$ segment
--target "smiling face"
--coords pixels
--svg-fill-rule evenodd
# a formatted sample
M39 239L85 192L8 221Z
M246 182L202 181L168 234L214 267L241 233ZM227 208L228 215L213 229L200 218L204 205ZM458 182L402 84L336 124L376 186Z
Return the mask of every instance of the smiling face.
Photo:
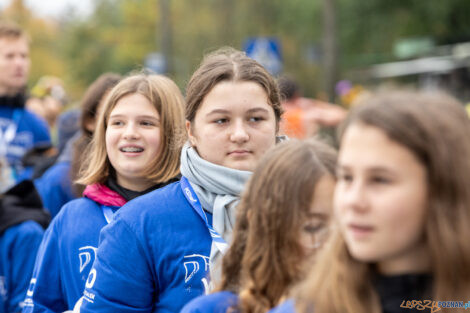
M426 257L424 234L424 225L427 206L427 180L426 169L406 147L392 140L381 129L357 123L348 127L342 139L338 162L338 179L335 192L335 214L340 223L340 228L350 253L356 260L377 263L379 271L385 273L404 273L416 270L421 271L420 267Z
M125 188L136 191L142 191L150 187L152 183L147 181L143 174L146 169L159 154L160 142L160 115L156 109L147 98L139 94L130 94L120 99L110 114L107 124L105 140L106 140L106 149L109 160L115 170L118 184Z
M30 66L29 49L29 45L27 39L23 37L17 38L0 38L0 94L8 94L13 95L26 85Z
M266 93L261 86L253 82L233 82L225 81L218 84L206 95L199 108L193 122L186 121L186 126L191 144L195 147L202 158L215 164L239 170L253 171L258 161L268 149L275 144L276 136L276 121L273 108L269 105Z

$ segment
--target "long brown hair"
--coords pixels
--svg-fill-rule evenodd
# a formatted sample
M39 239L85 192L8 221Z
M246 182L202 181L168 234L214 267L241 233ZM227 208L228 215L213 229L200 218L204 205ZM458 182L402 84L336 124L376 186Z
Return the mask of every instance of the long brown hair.
M92 140L85 153L86 159L80 172L80 178L77 182L86 185L97 183L104 183L111 173L112 166L108 158L106 150L105 137L109 116L119 100L128 95L137 93L147 98L155 107L160 116L161 129L160 134L161 147L158 156L149 164L144 174L147 180L156 184L168 181L179 174L180 147L180 139L185 135L184 124L184 100L180 90L173 81L165 76L141 73L130 76L124 79L111 90L106 98L103 109L100 113Z
M97 78L87 89L82 99L81 104L80 128L81 134L79 138L73 143L73 153L70 173L71 181L74 182L78 179L79 171L84 159L84 152L86 148L91 141L93 133L94 132L87 128L90 123L95 123L98 108L101 102L102 103L107 92L119 82L121 78L120 74L110 73L104 73ZM80 197L83 192L85 186L81 184L73 184L74 193Z
M258 313L265 312L276 305L292 283L299 279L303 268L303 259L307 258L299 240L303 223L309 214L316 184L326 175L333 177L336 163L336 151L325 144L312 139L305 142L294 140L279 144L269 151L260 162L247 186L237 209L238 213L232 245L223 259L221 283L217 290L229 290L239 294L239 311L246 313Z
M192 122L205 96L219 83L223 81L244 82L253 82L259 84L266 93L269 103L273 108L275 115L277 128L278 127L282 112L279 89L276 81L258 62L248 57L245 53L229 47L225 47L218 50L205 56L199 67L192 76L186 88L186 120Z
M441 94L430 94L414 92L390 92L386 94L378 94L368 100L366 104L353 110L342 126L340 133L340 139L350 125L358 123L379 128L391 139L409 149L423 165L426 169L428 181L428 204L424 233L431 263L432 285L432 296L434 300L447 301L467 299L470 294L470 247L467 242L470 237L470 186L467 181L470 176L470 122L461 104L448 96ZM352 258L341 234L336 230L320 257L305 283L300 286L295 296L297 312L308 312L313 304L315 311L326 313L378 313L382 311L378 295L372 285L373 265L360 262ZM463 312L463 309L453 309L453 312Z

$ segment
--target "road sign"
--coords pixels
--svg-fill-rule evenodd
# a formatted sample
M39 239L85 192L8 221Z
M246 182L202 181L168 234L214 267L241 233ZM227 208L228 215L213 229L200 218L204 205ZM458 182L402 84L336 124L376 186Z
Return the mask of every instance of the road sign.
M166 62L165 58L163 54L158 52L154 52L148 54L145 59L144 66L158 74L165 74L167 69Z
M271 74L275 75L279 75L282 70L282 60L281 47L280 42L276 38L262 37L258 37L256 38L250 38L246 40L244 45L244 49L247 55L257 61L267 69Z

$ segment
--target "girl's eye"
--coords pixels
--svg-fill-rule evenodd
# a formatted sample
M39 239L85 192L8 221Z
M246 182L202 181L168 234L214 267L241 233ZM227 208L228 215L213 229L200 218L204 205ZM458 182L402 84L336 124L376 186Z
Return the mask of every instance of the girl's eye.
M337 175L337 179L338 181L351 182L353 180L353 176L349 174L343 173L338 173Z
M262 117L250 117L249 120L251 122L259 122L261 121L265 119Z
M111 122L111 125L118 126L120 126L124 124L122 121L118 120L115 120Z
M142 120L141 125L146 126L154 126L155 124L154 122L148 121L143 121Z
M324 223L318 223L316 224L308 224L303 227L304 231L311 234L317 233L319 231L325 227Z
M214 123L219 124L223 124L228 122L228 119L224 118L220 118L222 119L218 119L214 121Z
M390 179L389 179L385 177L379 176L375 176L371 178L371 180L373 183L380 184L386 184L390 183Z

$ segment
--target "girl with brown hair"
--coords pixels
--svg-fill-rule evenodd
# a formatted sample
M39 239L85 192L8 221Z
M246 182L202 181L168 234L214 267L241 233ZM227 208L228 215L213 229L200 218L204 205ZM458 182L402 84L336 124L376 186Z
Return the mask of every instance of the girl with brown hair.
M264 68L241 52L225 48L207 56L193 75L186 89L186 127L188 139L181 152L181 172L183 176L179 182L158 190L131 202L121 209L116 220L102 231L101 240L93 270L88 279L80 312L178 312L187 302L209 290L208 274L226 250L231 239L237 205L241 191L258 162L267 150L275 145L281 112L279 94L276 82Z
M124 204L133 199L177 180L179 173L179 150L177 143L180 133L184 131L183 106L184 100L178 87L169 79L163 76L155 75L137 74L125 78L110 91L100 111L92 141L83 152L84 156L79 182L87 186L83 193L83 197L67 203L54 219L45 234L39 250L32 279L25 303L24 312L61 312L72 309L81 297L94 260L101 229L113 220L115 214Z
M222 280L216 293L198 298L186 305L182 312L186 313L197 312L219 312L264 313L279 303L287 293L290 287L300 279L304 273L305 261L312 258L326 238L329 217L332 210L333 193L335 181L334 176L336 161L336 152L325 144L312 140L303 142L295 140L277 145L263 158L249 182L240 202L234 236L232 245L223 259Z
M470 249L468 245L470 216L470 186L467 181L470 176L470 122L461 104L447 96L412 92L397 92L373 97L366 104L355 109L346 120L340 133L340 147L335 195L335 211L338 227L329 241L309 277L294 295L294 301L287 302L273 312L370 313L420 312L428 307L432 313L439 310L439 301L467 301L470 295ZM454 308L451 312L464 312L463 308Z

